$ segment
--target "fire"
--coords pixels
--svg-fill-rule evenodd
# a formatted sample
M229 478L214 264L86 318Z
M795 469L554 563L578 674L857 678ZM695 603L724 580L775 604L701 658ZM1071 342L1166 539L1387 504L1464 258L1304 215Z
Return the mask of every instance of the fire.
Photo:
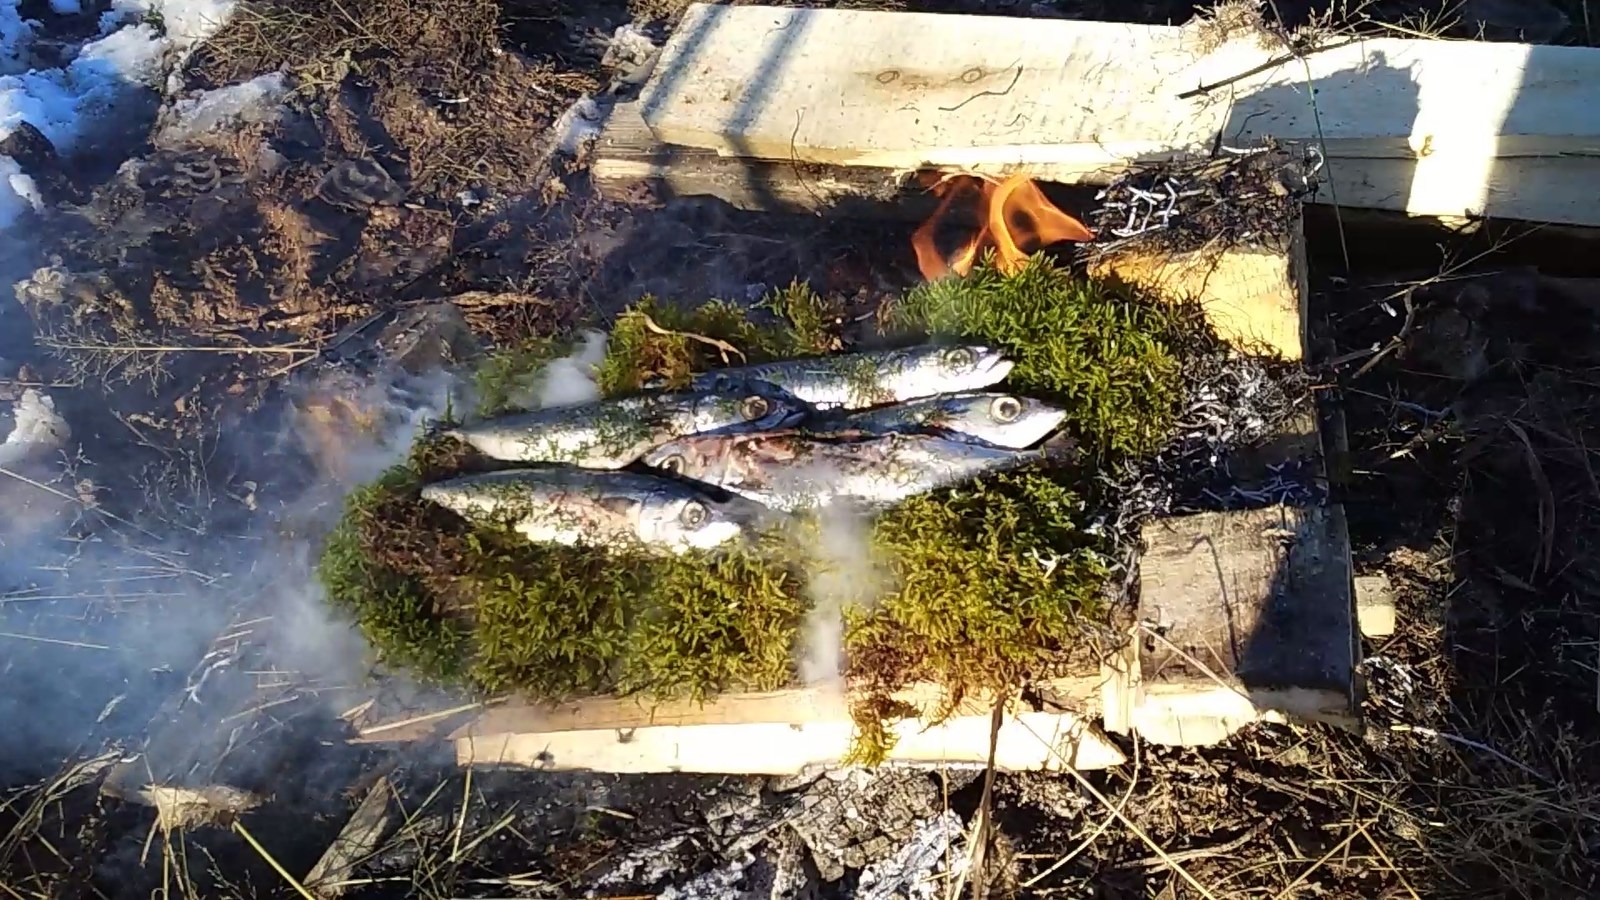
M1051 203L1032 180L1019 173L1000 180L974 175L956 175L940 179L931 189L941 200L932 216L913 233L912 242L921 273L929 282L950 274L964 275L969 273L986 247L996 250L996 264L1003 273L1017 270L1033 252L1062 241L1089 241L1095 236L1086 226ZM935 233L959 211L977 215L977 232L948 257L936 247Z

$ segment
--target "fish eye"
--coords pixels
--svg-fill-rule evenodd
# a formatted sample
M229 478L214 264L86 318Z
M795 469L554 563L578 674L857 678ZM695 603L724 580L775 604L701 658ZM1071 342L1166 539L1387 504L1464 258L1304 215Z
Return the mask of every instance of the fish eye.
M962 368L971 367L977 363L977 354L969 347L955 347L946 351L945 357L947 364L953 367Z
M766 398L758 395L750 395L743 400L741 406L741 414L747 420L757 420L768 414L771 410L771 404Z
M684 456L680 454L672 454L659 461L658 467L668 473L676 475L681 475L685 472L686 466L686 461Z
M1006 396L997 398L991 402L991 414L997 421L1008 423L1016 420L1022 414L1022 403L1015 397Z
M697 501L689 501L684 506L680 514L680 520L685 527L692 528L697 528L703 524L709 516L707 508L701 503Z

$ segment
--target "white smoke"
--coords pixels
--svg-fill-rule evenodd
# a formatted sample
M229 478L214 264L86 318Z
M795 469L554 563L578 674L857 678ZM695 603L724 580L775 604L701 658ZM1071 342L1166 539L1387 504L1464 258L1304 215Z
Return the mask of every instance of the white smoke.
M871 550L871 522L863 514L844 505L827 505L817 511L814 527L805 530L801 549L810 565L806 581L806 598L812 603L804 622L799 672L806 686L842 690L844 662L844 610L856 605L870 609L891 585L891 574Z
M12 412L17 424L0 449L10 449L0 476L0 648L9 663L0 673L0 771L39 771L101 740L140 732L162 702L185 695L220 720L238 707L237 686L252 661L324 700L335 715L350 706L348 688L360 686L368 674L366 642L353 623L330 606L315 571L322 539L338 520L348 494L403 458L422 427L445 409L456 380L447 373L419 379L362 381L292 410L284 435L253 434L264 454L292 440L314 477L298 477L292 462L255 468L283 468L281 484L232 483L203 457L186 460L172 472L194 466L194 481L151 490L143 511L119 515L95 510L96 495L77 488L95 472L107 472L101 495L138 496L125 471L84 461L46 396L24 393ZM194 747L225 744L236 723L189 736ZM235 627L242 637L222 653L213 642ZM122 709L128 719L99 728L112 709ZM211 664L231 673L233 685L216 672L203 673Z
M530 410L592 402L600 399L596 369L605 357L608 340L607 333L597 330L585 330L580 345L568 356L555 359L540 369L516 378L507 393L507 403L512 409Z
M599 330L587 330L582 336L582 343L571 355L552 361L544 372L539 386L538 401L541 407L561 406L592 402L601 398L597 382L597 368L604 359L609 335Z

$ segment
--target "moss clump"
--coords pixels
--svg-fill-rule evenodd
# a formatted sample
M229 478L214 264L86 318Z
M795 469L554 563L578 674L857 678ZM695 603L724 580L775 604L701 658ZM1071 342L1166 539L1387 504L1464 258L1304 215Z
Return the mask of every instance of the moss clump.
M888 327L896 332L925 333L986 342L1009 353L1017 363L1007 382L1017 391L1057 402L1069 411L1069 426L1102 461L1114 456L1153 454L1168 440L1181 386L1179 352L1205 325L1199 309L1153 303L1126 291L1075 279L1037 257L1016 274L1004 275L984 265L965 278L939 281L915 289L889 310Z
M349 607L387 660L490 691L521 691L543 699L604 691L700 697L735 689L771 690L793 682L804 639L802 625L827 565L814 550L818 522L803 520L734 551L636 559L600 549L535 546L510 533L468 525L417 497L420 483L484 463L425 440L407 463L355 496L322 564L333 599ZM1104 546L1084 529L1089 479L1080 467L1053 465L1020 470L914 498L879 515L864 531L865 555L884 578L829 577L827 599L844 605L846 672L856 689L860 760L880 760L893 743L889 719L912 714L894 694L917 681L942 684L951 697L1052 675L1081 660L1083 625L1103 619ZM920 288L894 307L884 330L909 342L947 336L1001 346L1019 361L1007 386L1068 406L1071 425L1093 460L1150 452L1161 445L1175 415L1186 315L1089 285L1038 260L1011 277L981 269L973 277ZM603 394L618 397L658 383L681 387L695 371L838 350L837 316L821 298L796 284L752 310L717 301L684 310L645 299L615 321L597 377ZM516 364L539 366L568 345L548 341L519 357L499 356L491 383L528 377Z
M714 300L689 310L663 305L649 296L624 311L611 329L606 356L599 368L598 385L603 396L612 397L635 392L658 382L666 388L684 388L693 373L722 366L750 364L820 353L837 342L827 329L827 302L798 283L767 298L752 311L728 301ZM770 312L767 322L752 313Z

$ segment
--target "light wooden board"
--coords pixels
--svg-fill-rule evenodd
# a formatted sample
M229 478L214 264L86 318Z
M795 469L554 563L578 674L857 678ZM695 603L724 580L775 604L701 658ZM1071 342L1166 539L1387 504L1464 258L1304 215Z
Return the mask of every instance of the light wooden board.
M706 149L668 145L658 142L641 118L638 103L619 103L613 108L591 154L589 172L592 181L604 198L620 202L636 202L646 198L663 201L691 196L716 197L739 209L773 213L800 214L832 213L857 218L892 218L919 221L932 213L937 201L921 192L901 189L901 178L890 169L803 165L784 160L727 157Z
M662 51L641 96L641 116L660 141L742 157L910 170L921 167L1001 173L1022 169L1045 181L1100 181L1130 163L1210 147L1219 138L1240 145L1268 136L1324 147L1338 202L1438 216L1477 210L1504 217L1576 224L1600 224L1600 104L1592 103L1592 85L1600 82L1600 49L1401 39L1346 40L1295 59L1247 34L1222 42L1194 27L975 16L694 4Z
M456 738L458 764L627 773L689 772L764 775L793 774L817 767L835 767L847 756L855 729L849 719L795 723L762 723L642 726L637 728L546 732L478 733ZM1126 756L1095 727L1072 713L1024 712L1004 717L995 745L995 766L1007 771L1058 771L1069 765L1081 769L1105 768L1122 764ZM915 765L986 765L990 752L992 717L988 714L953 716L934 726L910 719L894 725L898 740L887 761Z
M1350 726L1356 722L1353 688L1358 649L1349 546L1342 505L1312 507L1271 506L1261 509L1196 514L1153 522L1143 531L1147 548L1140 561L1140 593L1137 662L1126 669L1123 690L1134 698L1125 713L1127 724L1149 740L1177 744L1211 744L1258 718L1297 718Z
M1305 311L1302 299L1307 293L1308 269L1299 217L1289 224L1288 234L1250 246L1234 247L1215 245L1192 251L1173 254L1139 251L1109 255L1091 261L1088 272L1100 278L1114 277L1171 301L1196 300L1218 336L1243 348L1268 350L1292 361L1304 358Z

